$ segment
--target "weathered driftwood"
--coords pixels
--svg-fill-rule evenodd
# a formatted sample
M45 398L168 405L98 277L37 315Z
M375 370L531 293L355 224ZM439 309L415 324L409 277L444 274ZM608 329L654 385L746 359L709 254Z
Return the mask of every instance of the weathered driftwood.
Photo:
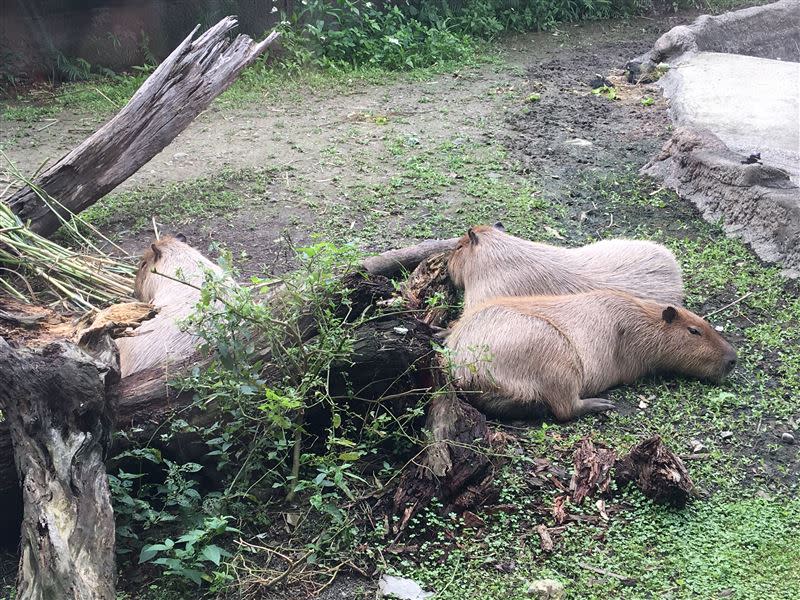
M24 510L21 529L20 560L16 597L22 600L111 600L115 597L114 520L104 461L110 443L117 372L107 364L98 362L71 344L64 342L50 344L36 351L14 349L0 337L0 401L13 445L16 469L21 481ZM5 504L3 513L10 511Z
M460 238L451 238L442 240L427 240L413 246L389 251L365 259L362 264L366 271L374 275L391 276L404 271L410 271L414 269L423 261L432 255L453 250Z
M36 179L35 183L71 212L78 213L94 203L134 173L171 142L203 110L234 81L240 71L266 50L278 34L273 32L263 42L255 43L247 36L239 35L232 42L226 37L236 24L234 17L226 17L193 41L199 26L164 60L116 116ZM36 232L47 236L59 228L60 220L32 189L26 186L10 198L9 204L13 211ZM63 215L65 210L54 207Z

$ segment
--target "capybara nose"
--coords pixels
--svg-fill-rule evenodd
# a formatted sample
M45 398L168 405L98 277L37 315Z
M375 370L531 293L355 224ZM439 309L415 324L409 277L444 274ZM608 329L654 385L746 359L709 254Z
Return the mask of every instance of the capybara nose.
M733 371L737 363L737 357L734 353L732 356L728 358L725 362L725 369L726 375Z

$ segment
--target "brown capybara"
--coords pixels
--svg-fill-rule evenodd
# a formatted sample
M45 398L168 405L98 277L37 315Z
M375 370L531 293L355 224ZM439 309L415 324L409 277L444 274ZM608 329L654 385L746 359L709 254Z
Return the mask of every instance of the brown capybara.
M136 275L134 293L138 300L152 304L160 310L154 318L142 323L131 337L124 337L116 340L120 355L120 366L122 377L150 368L166 368L191 356L199 345L200 339L196 336L180 329L178 323L192 313L200 297L200 292L196 287L201 287L209 270L220 277L223 270L186 243L185 237L179 234L175 237L164 237L152 244L143 255Z
M495 299L467 311L452 329L447 341L456 382L460 389L484 393L471 395L471 402L486 413L500 417L524 418L536 415L545 407L559 420L567 420L589 412L599 412L614 408L613 403L594 395L617 385L630 383L648 373L671 372L719 382L734 368L737 356L734 348L701 317L683 308L606 290L562 296L505 297Z
M500 223L493 226L472 227L459 241L448 262L448 271L453 284L464 290L465 309L496 297L538 295L561 295L608 289L630 293L636 296L672 304L682 304L684 294L681 272L673 254L664 246L648 241L621 239L604 240L576 248L563 248L529 241L507 234Z

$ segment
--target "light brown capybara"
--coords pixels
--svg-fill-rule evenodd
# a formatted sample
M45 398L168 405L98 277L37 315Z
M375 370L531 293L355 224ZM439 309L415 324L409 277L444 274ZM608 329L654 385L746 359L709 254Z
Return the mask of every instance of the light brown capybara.
M467 311L455 324L447 340L455 380L460 389L484 393L470 395L470 401L480 410L498 417L524 418L536 415L545 407L559 420L567 420L589 412L599 412L615 408L612 402L594 395L617 385L630 383L648 373L671 372L719 382L734 368L737 356L733 347L702 318L686 309L611 291L595 291L576 295L497 298Z
M223 272L221 268L186 243L185 237L179 234L175 237L164 237L152 244L143 255L135 279L134 294L138 300L152 304L160 310L154 318L142 323L131 337L125 337L115 340L120 351L120 367L122 377L150 368L166 368L191 356L200 344L200 338L187 331L182 331L178 324L183 319L191 314L200 297L200 291L195 287L201 287L208 271L221 276Z
M495 297L512 296L573 294L601 289L611 289L662 302L681 305L684 296L681 272L674 255L662 245L649 241L618 239L603 240L579 248L563 248L529 241L507 234L500 223L493 226L479 226L470 228L457 245L448 262L448 271L453 284L464 290L464 308L475 306Z

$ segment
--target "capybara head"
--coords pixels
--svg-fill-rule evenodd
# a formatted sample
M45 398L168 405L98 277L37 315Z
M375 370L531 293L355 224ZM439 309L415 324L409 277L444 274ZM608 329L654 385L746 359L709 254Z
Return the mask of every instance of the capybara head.
M672 306L662 306L658 315L664 335L661 351L667 368L676 372L719 383L733 370L737 361L737 354L733 346L718 333L706 320L686 309Z
M505 234L505 229L502 223L498 222L491 226L483 225L472 227L460 238L448 261L448 272L451 280L456 287L464 288L465 267L470 259L484 248L480 245L486 246L497 241L500 236L496 234Z
M134 293L136 298L144 302L152 302L158 293L170 289L170 293L185 294L194 289L170 278L176 278L198 286L202 284L206 270L220 271L219 267L210 261L198 251L187 244L185 236L179 234L175 236L165 236L155 242L145 251L139 264L135 280Z

